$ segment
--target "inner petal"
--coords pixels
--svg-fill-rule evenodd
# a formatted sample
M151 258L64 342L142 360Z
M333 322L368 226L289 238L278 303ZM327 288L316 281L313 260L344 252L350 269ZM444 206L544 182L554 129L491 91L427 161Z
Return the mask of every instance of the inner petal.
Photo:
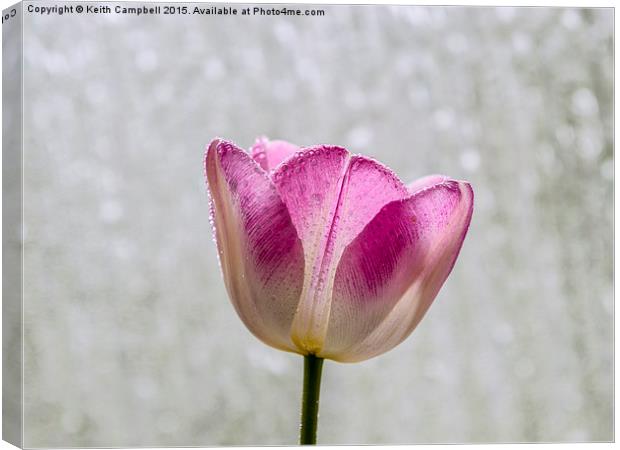
M386 203L408 196L407 189L390 170L370 158L350 155L344 148L320 146L308 149L290 158L274 172L272 179L280 196L287 207L304 249L305 265L304 286L292 329L292 339L303 351L316 354L322 348L329 320L333 283L337 264L345 247L354 239Z
M284 160L301 149L298 146L282 140L275 140L271 141L266 137L263 136L256 139L256 140L250 151L252 158L267 172L271 171Z

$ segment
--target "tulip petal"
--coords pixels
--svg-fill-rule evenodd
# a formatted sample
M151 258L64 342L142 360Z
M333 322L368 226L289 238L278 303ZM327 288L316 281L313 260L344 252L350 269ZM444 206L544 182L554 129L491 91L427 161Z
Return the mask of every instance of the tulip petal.
M231 143L216 139L208 147L205 160L205 170L210 192L214 231L222 270L227 290L238 315L253 334L269 345L283 350L297 351L290 338L290 329L302 288L304 268L303 249L287 210L269 177L248 154Z
M473 191L468 183L440 179L438 184L428 186L405 199L392 202L384 207L345 250L338 265L334 283L333 302L325 346L319 356L346 362L361 361L388 351L407 337L423 317L452 269L469 226L473 209Z
M306 267L303 290L291 331L293 340L299 348L308 353L318 353L322 347L327 330L331 305L331 295L336 267L343 250L380 210L383 206L392 201L406 197L408 193L406 188L391 171L374 160L360 156L352 156L342 147L318 146L304 150L289 158L274 171L272 178L279 194L286 206L303 245Z
M251 148L250 151L252 157L265 171L270 172L283 161L301 149L297 146L282 140L269 141L266 137L259 137Z

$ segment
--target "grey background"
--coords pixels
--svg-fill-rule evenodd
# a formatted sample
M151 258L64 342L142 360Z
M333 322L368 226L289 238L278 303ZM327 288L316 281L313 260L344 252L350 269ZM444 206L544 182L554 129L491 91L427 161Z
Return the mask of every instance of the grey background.
M421 325L408 340L387 354L360 364L325 363L318 441L324 444L551 441L608 441L612 439L612 187L613 183L612 70L613 13L611 9L360 7L325 7L326 17L25 16L25 113L24 194L25 446L129 446L233 444L294 444L297 439L302 358L265 347L244 328L227 299L212 242L202 164L204 144L218 135L248 147L260 133L301 144L332 143L378 158L406 181L434 172L470 180L477 195L472 225L456 267Z

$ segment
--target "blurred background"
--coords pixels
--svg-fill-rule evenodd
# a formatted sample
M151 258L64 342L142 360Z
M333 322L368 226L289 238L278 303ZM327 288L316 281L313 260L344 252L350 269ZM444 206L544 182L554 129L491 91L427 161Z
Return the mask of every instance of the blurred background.
M325 10L325 17L53 15L27 15L24 21L25 151L24 184L25 446L130 446L262 444L296 444L303 358L265 347L246 330L227 299L212 239L202 164L204 147L216 135L248 148L259 134L304 145L329 142L380 159L406 182L433 172L471 181L477 198L471 227L455 269L423 321L410 338L387 354L359 364L325 363L319 426L320 444L371 444L612 440L613 349L612 234L613 141L612 127L613 9L315 6Z

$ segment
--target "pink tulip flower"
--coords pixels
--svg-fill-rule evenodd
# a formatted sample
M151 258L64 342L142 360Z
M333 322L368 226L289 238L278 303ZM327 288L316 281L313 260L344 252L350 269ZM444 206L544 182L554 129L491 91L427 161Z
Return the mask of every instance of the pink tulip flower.
M322 145L302 149L290 143L259 138L248 154L227 140L215 139L207 146L205 172L210 193L212 217L220 264L228 293L239 316L250 331L266 344L282 350L345 362L361 361L384 353L403 341L420 322L453 268L469 226L473 209L473 192L469 183L437 175L428 176L405 186L389 168L368 157L351 154L342 147Z

